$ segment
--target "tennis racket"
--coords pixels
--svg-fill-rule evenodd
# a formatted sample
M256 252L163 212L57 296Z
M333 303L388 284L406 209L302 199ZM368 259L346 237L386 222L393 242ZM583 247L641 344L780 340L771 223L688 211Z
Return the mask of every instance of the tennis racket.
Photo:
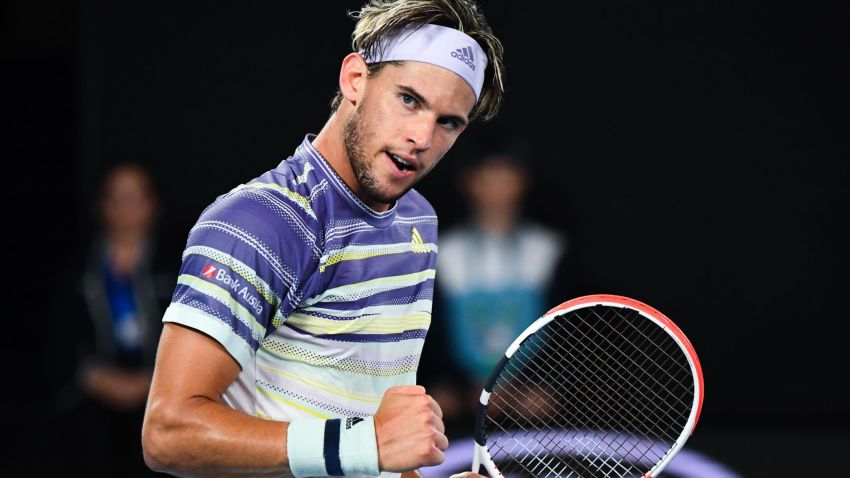
M696 352L683 332L662 313L639 301L615 295L591 295L570 300L554 308L533 323L511 344L484 387L476 420L475 446L472 471L477 472L482 465L491 477L517 478L522 477L629 477L650 478L658 475L682 447L698 422L704 394L702 370Z

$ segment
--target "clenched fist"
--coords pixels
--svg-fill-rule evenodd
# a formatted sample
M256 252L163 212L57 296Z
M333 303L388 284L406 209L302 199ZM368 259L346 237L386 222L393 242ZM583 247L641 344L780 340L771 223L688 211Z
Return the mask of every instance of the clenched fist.
M384 471L399 472L414 470L421 467L441 464L444 460L443 452L448 446L448 440L445 435L445 430L439 405L428 395L423 387L414 385L394 387L387 390L374 417L379 459L379 468Z

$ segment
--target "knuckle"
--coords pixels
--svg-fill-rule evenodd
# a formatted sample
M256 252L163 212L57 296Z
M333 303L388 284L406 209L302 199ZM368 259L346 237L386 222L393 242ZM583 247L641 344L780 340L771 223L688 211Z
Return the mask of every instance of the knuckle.
M443 463L445 459L444 454L440 451L435 449L435 451L434 449L429 457L431 464L436 465L441 464Z

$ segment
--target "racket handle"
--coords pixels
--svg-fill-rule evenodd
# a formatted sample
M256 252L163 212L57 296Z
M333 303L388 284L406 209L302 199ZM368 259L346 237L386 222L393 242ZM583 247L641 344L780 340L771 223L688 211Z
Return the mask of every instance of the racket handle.
M478 474L481 465L480 456L480 452L479 445L475 442L474 447L472 465L471 471Z

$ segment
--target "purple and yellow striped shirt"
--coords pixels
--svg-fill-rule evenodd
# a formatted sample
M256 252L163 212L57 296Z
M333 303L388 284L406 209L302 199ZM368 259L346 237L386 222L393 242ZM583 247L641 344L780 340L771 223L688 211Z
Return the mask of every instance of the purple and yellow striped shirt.
M415 190L408 191L388 212L377 213L358 200L311 144L309 135L291 157L269 172L221 196L203 212L189 234L175 293L163 320L192 327L218 340L241 366L241 373L225 394L225 402L236 409L260 417L288 421L302 417L323 418L374 415L385 390L392 386L413 384L425 335L430 324L437 249L437 218L431 205Z

